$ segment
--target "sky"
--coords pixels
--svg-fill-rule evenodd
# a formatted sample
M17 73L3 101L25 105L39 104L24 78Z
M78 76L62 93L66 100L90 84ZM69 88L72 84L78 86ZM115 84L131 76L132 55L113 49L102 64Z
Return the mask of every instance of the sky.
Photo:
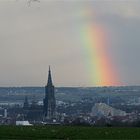
M30 4L25 0L0 0L0 86L43 86L47 83L48 69L49 65L51 66L53 82L55 86L95 86L140 85L140 53L140 0L70 0L40 0L40 2L31 2ZM96 47L93 45L86 45L84 41L86 38L91 41L95 40L96 44L102 44L102 48L105 46L104 50L106 51L105 55L108 57L108 61L112 64L108 66L103 66L94 71L91 65L94 67L95 59L99 59L103 56L94 52L95 49L90 50L88 46ZM100 73L100 71L104 71L106 68L114 73L115 77L119 82L113 83L102 82L98 83L96 82L95 73ZM90 36L85 29L89 28L100 29L101 33L104 32L104 35L98 35L98 31L93 30L95 36ZM106 79L112 80L111 76L110 76L105 73ZM102 42L102 38L106 38L106 40ZM101 77L97 80L102 80L102 75Z

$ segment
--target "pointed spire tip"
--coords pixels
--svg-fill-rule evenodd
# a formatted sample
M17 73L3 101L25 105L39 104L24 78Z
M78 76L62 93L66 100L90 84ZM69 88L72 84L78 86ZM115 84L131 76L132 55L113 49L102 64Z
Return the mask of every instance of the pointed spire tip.
M51 71L50 66L49 64L49 68L48 77L48 81L47 85L52 85L52 84Z

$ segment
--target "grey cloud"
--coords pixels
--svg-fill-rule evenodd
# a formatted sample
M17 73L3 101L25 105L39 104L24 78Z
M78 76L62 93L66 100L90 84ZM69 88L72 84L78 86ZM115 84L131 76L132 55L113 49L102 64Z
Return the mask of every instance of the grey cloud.
M48 65L52 65L54 81L56 85L59 86L63 85L67 86L76 85L74 86L82 85L89 86L93 85L89 81L88 77L89 77L88 71L86 67L85 57L86 57L83 51L80 34L81 24L94 22L106 27L110 35L110 41L109 52L113 59L113 61L117 67L124 83L129 85L136 84L140 84L140 76L139 78L140 65L138 64L140 48L140 38L139 40L140 32L139 24L140 26L140 2L138 1L91 1L50 1L40 0L40 3L32 3L29 7L25 1L21 0L16 1L0 1L0 65L1 69L0 74L0 86L37 85L44 85L46 82ZM87 12L88 8L93 15L85 16L83 12Z

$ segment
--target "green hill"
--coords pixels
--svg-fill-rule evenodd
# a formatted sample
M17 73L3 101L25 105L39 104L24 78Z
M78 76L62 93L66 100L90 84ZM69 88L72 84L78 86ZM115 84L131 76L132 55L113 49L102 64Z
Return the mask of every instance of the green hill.
M104 128L98 127L93 127L75 126L32 126L28 127L18 126L0 126L0 139L6 140L10 139L17 140L15 139L24 140L36 140L55 139L64 139L68 140L81 139L88 139L86 140L93 139L98 139L102 140L107 139L124 139L122 140L127 139L125 140L132 139L140 139L140 128L127 128L121 127L123 128L118 128L112 127L114 128L108 127Z

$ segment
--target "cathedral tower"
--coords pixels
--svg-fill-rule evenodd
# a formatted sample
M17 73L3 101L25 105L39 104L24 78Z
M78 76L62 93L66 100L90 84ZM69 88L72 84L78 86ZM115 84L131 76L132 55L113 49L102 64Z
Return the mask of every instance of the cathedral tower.
M48 80L47 85L45 87L45 96L43 104L44 102L44 114L47 119L53 119L55 117L55 113L56 103L55 97L54 93L55 95L54 87L52 81L51 72L50 67L49 65Z

